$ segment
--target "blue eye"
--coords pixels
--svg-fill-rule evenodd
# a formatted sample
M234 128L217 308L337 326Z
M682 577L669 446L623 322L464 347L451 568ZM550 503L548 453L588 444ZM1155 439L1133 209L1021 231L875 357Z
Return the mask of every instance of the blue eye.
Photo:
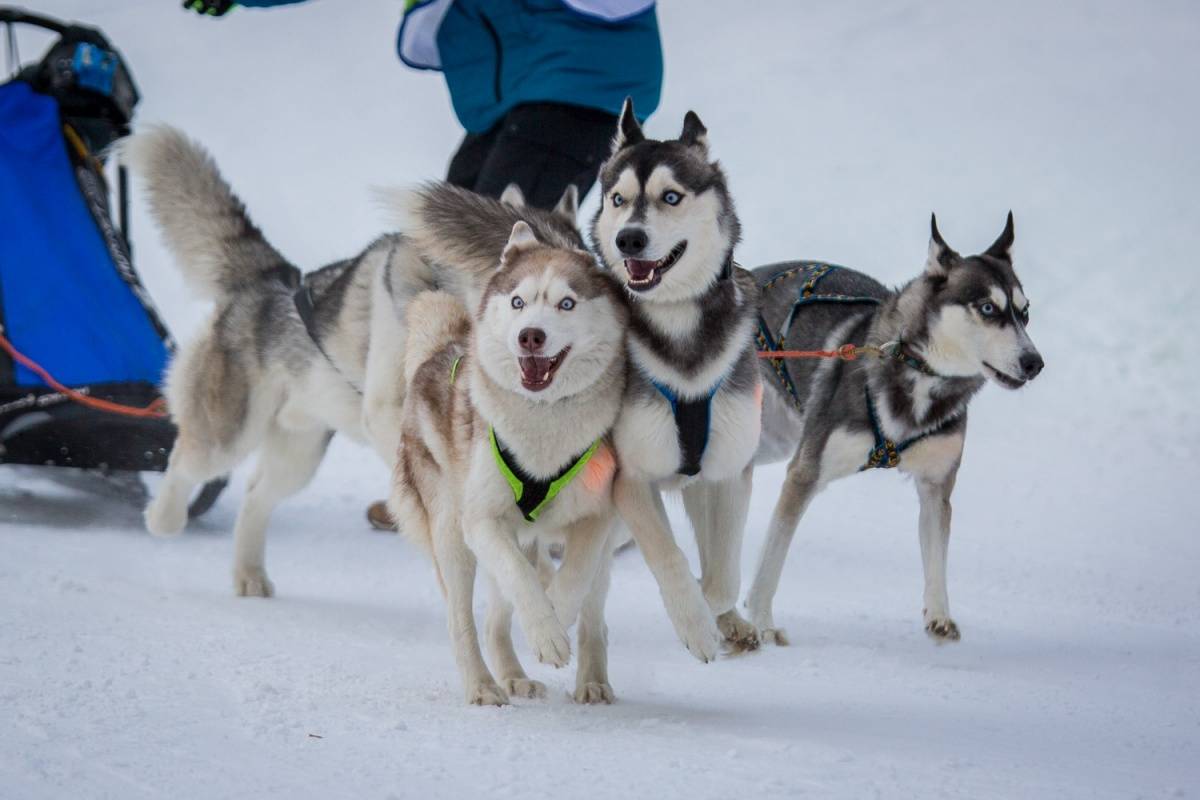
M618 193L614 192L612 196L612 203L613 207L621 207L624 203L624 198Z
M989 317L994 316L999 312L997 308L992 302L984 302L979 309L982 315Z
M522 309L525 305L525 301L519 296L513 296L511 300L511 305L513 309Z
M672 206L678 205L682 199L682 194L672 190L667 190L662 197L663 201Z
M558 307L560 310L569 311L575 307L576 301L570 297L565 297L559 302Z

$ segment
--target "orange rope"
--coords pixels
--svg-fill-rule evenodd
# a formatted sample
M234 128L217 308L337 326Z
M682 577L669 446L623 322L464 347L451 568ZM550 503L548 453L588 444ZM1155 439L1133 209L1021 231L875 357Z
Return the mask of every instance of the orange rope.
M856 360L860 354L877 354L880 349L868 346L862 347L847 343L836 350L758 350L757 354L759 358L768 359L797 359L820 358L839 358L849 361Z
M144 408L129 406L93 397L68 387L59 382L42 367L31 359L18 351L0 331L0 346L10 357L36 374L50 387L74 401L82 405L99 410L132 417L145 418L164 418L168 416L163 398L158 398Z

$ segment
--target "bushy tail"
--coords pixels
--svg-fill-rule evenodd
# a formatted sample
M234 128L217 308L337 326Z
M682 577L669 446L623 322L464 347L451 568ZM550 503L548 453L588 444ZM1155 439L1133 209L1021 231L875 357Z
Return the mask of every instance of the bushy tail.
M173 127L161 126L122 141L121 153L145 184L151 210L188 284L205 298L220 299L261 285L264 280L293 275L296 271L266 240L247 215L244 206L221 176L213 159L202 147Z
M444 291L426 291L418 294L411 300L406 311L407 336L404 354L404 369L405 385L411 385L416 371L437 352L455 341L465 343L470 334L471 318L466 308L458 297Z
M540 241L555 247L586 249L580 233L566 213L510 204L441 182L429 182L414 190L387 191L382 199L396 213L405 235L423 256L441 269L463 273L473 281L485 281L498 267L500 255L516 222L522 220L529 224Z

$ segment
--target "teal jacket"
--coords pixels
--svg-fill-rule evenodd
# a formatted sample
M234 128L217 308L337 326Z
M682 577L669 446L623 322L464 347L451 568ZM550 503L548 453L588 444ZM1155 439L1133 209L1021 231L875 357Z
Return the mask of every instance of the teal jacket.
M599 109L618 115L625 96L632 96L638 116L643 119L658 107L663 76L663 60L654 0L406 0L404 17L396 42L401 61L413 67L443 71L457 117L468 131L480 133L491 129L509 110L522 103L553 102ZM298 3L304 0L240 0L242 5L261 7Z

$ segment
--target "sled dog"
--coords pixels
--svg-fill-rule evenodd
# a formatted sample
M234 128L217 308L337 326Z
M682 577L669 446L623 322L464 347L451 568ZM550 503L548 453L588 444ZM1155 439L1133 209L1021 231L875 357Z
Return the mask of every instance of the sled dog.
M733 252L741 231L722 168L709 158L707 131L695 113L687 113L678 140L647 140L627 99L620 118L611 156L600 170L601 203L591 226L592 246L609 272L622 281L631 310L628 350L630 365L625 401L613 435L620 465L614 500L659 584L669 616L688 651L705 662L715 657L723 640L734 648L753 649L758 643L757 630L737 613L742 535L749 504L753 455L759 439L762 388L754 348L758 288L751 274L733 265ZM698 544L702 575L698 586L671 532L659 491L679 489Z
M478 202L472 194L441 186L418 194L418 215L434 221L412 233L441 252L437 260L488 276L473 315L449 292L420 293L409 306L403 377L410 388L403 407L399 453L389 510L406 532L430 551L447 603L450 636L468 703L501 705L512 696L542 696L546 688L526 675L513 649L510 630L513 611L539 661L563 667L571 654L565 629L579 616L576 701L589 703L613 701L607 674L603 608L609 582L613 527L612 482L617 465L609 435L623 401L627 313L615 282L597 269L587 251L543 242L523 220L512 225L507 245L488 247L489 236L463 229L461 204ZM492 586L486 633L494 676L481 656L472 605L477 558ZM539 543L565 542L563 562L545 590L537 570Z
M145 185L152 213L189 286L215 306L204 328L173 357L167 372L165 393L178 436L164 480L145 512L146 527L157 535L178 533L186 524L188 497L196 486L227 472L257 450L259 459L235 525L234 589L238 595L270 597L274 590L263 563L268 516L280 501L304 487L314 474L335 431L371 444L389 467L394 465L404 391L403 370L404 313L412 296L455 276L439 276L401 234L384 235L354 257L304 275L268 243L205 151L179 131L163 127L124 141L124 152ZM545 236L578 242L573 192L554 213L504 207L526 219Z
M867 469L895 467L914 478L920 505L918 529L925 576L924 628L936 641L958 640L960 633L950 614L946 583L946 563L951 514L950 500L962 454L969 401L989 379L1006 389L1018 389L1042 372L1043 360L1027 333L1030 306L1012 266L1013 222L1011 212L1001 236L982 254L964 258L946 245L934 220L925 272L895 292L860 272L820 262L793 262L762 267L754 271L763 292L758 346L766 350L835 350L849 344L878 348L874 357L859 357L852 361L768 359L762 366L766 390L763 434L757 464L791 458L746 604L751 619L766 640L786 645L786 634L773 621L772 602L795 529L810 500L830 482Z

